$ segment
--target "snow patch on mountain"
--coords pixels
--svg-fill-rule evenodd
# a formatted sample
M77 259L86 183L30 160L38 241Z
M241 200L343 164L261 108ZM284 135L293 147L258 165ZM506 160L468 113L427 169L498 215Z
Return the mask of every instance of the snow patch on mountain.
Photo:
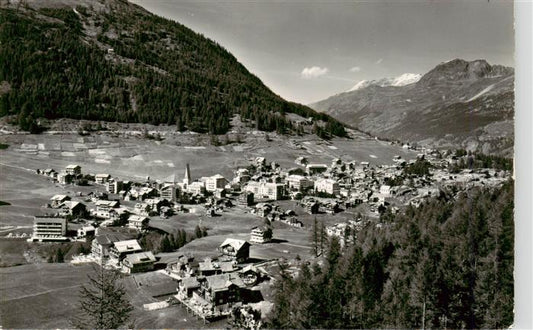
M406 73L394 78L385 78L377 80L363 80L359 82L347 92L355 91L371 86L377 86L384 87L393 86L397 87L409 85L418 82L422 76L421 74Z
M495 85L496 84L492 84L490 85L474 96L466 101L466 102L470 102L476 99L492 90Z

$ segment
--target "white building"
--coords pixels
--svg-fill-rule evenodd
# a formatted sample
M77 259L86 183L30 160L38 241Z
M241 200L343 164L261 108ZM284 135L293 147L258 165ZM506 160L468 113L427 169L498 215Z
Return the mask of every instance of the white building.
M290 190L303 191L304 191L309 188L314 186L314 182L311 180L303 176L299 175L289 175L285 180Z
M253 243L262 244L268 242L272 239L271 234L271 229L270 231L270 235L267 233L269 232L268 228L260 227L253 227L251 231L250 242Z
M316 180L314 184L314 188L316 192L321 192L326 193L332 195L338 195L340 191L340 189L339 185L335 180L322 178L317 180Z
M278 200L282 198L285 194L285 188L284 184L279 183L261 182L257 182L253 181L248 183L245 189L246 191L254 193L255 198L265 198L273 200Z
M387 185L383 185L381 186L380 187L380 194L384 196L385 197L389 197L391 194L391 186Z
M67 228L67 220L63 218L44 216L34 216L33 232L32 236L28 241L50 241L67 240L66 236Z
M80 238L81 238L92 235L94 236L95 234L95 227L91 225L87 226L85 226L77 230L77 237Z
M220 174L216 174L216 175L209 177L206 178L205 182L205 186L206 190L211 192L225 188L226 184L228 184L228 180L221 175Z
M144 216L134 215L130 215L128 219L128 226L129 228L133 228L139 230L145 229L148 225L150 219Z
M137 240L131 239L132 240L118 241L113 243L109 251L110 260L115 264L119 265L126 256L127 255L135 253L142 252L142 249Z
M160 195L161 198L172 202L175 201L176 197L176 186L172 184L166 184L162 186L159 191Z
M120 205L121 204L117 201L102 200L98 200L95 204L96 205L96 209L100 211L101 210L109 210L114 208L118 208Z
M57 175L57 179L59 183L63 185L70 184L73 180L73 175L68 173L60 173Z
M111 179L111 180L106 183L106 191L111 194L116 194L123 189L124 184L122 181L114 180Z
M95 177L95 183L100 184L104 184L108 182L111 178L112 177L108 174L96 174Z
M70 164L72 165L68 165L65 170L66 173L72 175L76 175L81 174L81 168L80 166L75 164Z
M194 195L200 195L204 193L205 189L205 184L204 182L196 181L188 185L186 191Z
M123 259L122 264L122 271L128 274L147 271L150 271L154 269L154 264L157 260L151 251L141 252L129 254Z

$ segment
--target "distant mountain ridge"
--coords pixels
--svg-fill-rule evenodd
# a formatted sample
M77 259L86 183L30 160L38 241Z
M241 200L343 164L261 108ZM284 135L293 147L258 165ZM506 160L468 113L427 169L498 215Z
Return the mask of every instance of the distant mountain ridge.
M359 82L353 87L347 92L349 92L357 90L371 86L375 86L384 87L391 86L398 87L407 85L418 82L423 75L411 73L406 73L394 78L385 78L377 80L363 80Z
M283 133L301 131L285 113L291 113L325 122L318 133L324 136L345 134L344 127L332 118L302 105L286 101L274 93L221 46L180 24L152 14L140 7L124 0L25 0L21 1L0 1L0 117L10 115L25 130L35 131L37 118L66 118L141 123L177 125L178 129L215 134L226 133L230 128L230 119L237 114L259 130Z
M484 152L511 156L513 152L514 134L513 126L514 110L514 68L497 65L491 65L484 60L465 61L459 58L440 64L419 78L416 82L399 86L375 83L366 85L348 92L342 93L310 105L314 109L328 114L374 136L437 147L465 148Z

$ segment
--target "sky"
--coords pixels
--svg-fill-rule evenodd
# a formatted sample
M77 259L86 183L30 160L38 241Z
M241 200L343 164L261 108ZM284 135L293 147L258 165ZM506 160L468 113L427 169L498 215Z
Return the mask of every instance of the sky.
M513 4L511 0L373 0L362 1L274 0L268 1L246 0L130 0L153 13L176 21L217 42L229 51L251 72L257 76L273 91L288 100L308 104L348 90L359 81L399 76L404 73L415 73L424 74L440 63L456 58L468 60L485 59L491 64L514 66Z

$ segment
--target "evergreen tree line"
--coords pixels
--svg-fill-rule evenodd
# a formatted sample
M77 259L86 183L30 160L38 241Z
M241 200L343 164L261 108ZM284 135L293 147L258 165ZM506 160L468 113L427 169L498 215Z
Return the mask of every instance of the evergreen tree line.
M37 133L40 128L36 121L41 117L52 119L64 117L78 119L177 125L178 130L190 130L215 134L225 134L230 126L229 122L233 114L239 114L246 120L254 121L259 130L289 133L297 130L285 116L287 112L327 122L320 132L324 136L342 136L346 134L342 125L327 115L318 113L305 106L289 102L274 94L222 47L214 42L177 23L141 11L126 3L124 8L107 13L96 13L77 7L83 18L67 8L31 10L0 9L0 81L9 83L9 91L0 95L0 116L13 115L22 129ZM87 41L82 23L92 21L100 29L96 38L98 42L111 48L112 52L97 46L93 40ZM43 20L42 15L51 18Z
M298 275L294 277L290 275L286 265L282 264L279 279L275 284L274 307L267 326L273 328L506 328L513 322L513 253L514 249L513 182L508 182L502 188L484 189L477 188L461 193L454 201L445 195L432 199L417 208L409 207L402 214L390 215L377 227L372 223L359 232L354 243L341 247L337 238L330 238L323 265L302 263Z
M175 251L194 239L196 238L187 234L184 229L179 229L176 233L168 234L161 234L157 232L151 232L143 234L140 238L139 241L144 250L149 250L155 253L164 252L170 252Z
M412 164L408 165L403 168L403 174L406 176L414 175L415 176L421 176L430 175L430 173L429 169L433 167L429 161L422 159L418 159Z
M459 149L455 151L455 155L458 159L455 164L450 165L450 172L458 172L463 169L493 168L499 170L512 171L513 167L513 161L512 159L499 156L495 155L488 155L478 152L468 152L463 149Z

